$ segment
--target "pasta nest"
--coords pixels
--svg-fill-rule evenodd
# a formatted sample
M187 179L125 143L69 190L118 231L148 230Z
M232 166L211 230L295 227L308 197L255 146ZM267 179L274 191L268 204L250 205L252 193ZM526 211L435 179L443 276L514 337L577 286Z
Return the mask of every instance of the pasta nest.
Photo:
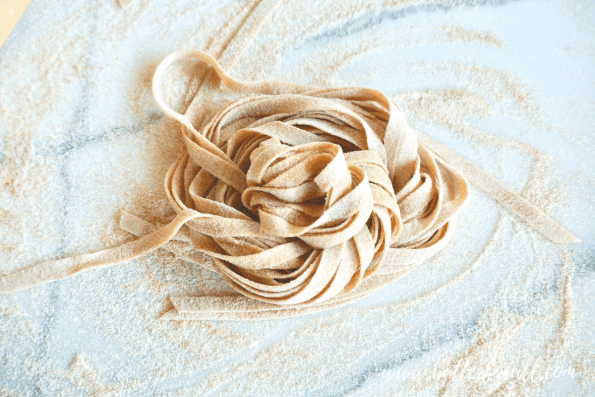
M307 305L350 294L375 274L390 274L422 261L445 246L451 235L456 214L467 198L468 187L465 178L419 142L400 109L387 96L376 90L361 88L322 89L275 81L243 83L226 76L216 61L200 52L198 58L211 64L220 81L235 98L215 113L199 132L191 114L177 115L187 149L169 169L165 183L169 201L176 212L197 212L186 224L194 248L212 257L216 267L229 285L241 294L262 301L282 305ZM158 103L171 112L158 95Z

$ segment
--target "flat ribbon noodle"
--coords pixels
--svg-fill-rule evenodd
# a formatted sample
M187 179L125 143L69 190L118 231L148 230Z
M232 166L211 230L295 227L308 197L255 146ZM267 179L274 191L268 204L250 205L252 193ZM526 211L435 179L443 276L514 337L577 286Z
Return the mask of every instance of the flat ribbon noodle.
M214 58L201 51L181 50L165 58L156 70L153 81L154 98L164 112L180 122L186 150L172 165L165 178L166 195L177 216L170 224L160 228L123 212L120 227L140 237L134 242L88 255L47 262L0 277L0 293L7 293L67 277L83 270L107 266L137 257L160 247L221 276L237 292L229 296L171 297L174 307L162 317L168 319L260 319L286 317L326 310L360 299L399 279L447 245L454 232L456 216L468 197L469 188L466 179L452 164L462 165L476 179L481 170L410 127L399 107L379 91L361 88L319 88L273 80L240 82L227 75ZM228 100L212 115L213 109L192 106L185 116L174 111L162 99L160 81L170 65L186 57L208 63ZM507 197L506 206L522 217L527 210L540 220L528 222L553 240L572 241L577 239L536 208L501 184L491 193L496 197Z

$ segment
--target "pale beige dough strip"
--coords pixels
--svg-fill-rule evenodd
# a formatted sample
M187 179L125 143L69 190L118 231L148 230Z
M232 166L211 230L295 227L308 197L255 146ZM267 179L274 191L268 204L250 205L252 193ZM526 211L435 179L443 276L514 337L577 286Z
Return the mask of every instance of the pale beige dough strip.
M247 298L237 296L219 297L211 302L209 297L172 297L171 301L174 307L159 317L164 320L231 320L235 321L244 320L262 320L292 317L316 313L340 307L375 293L406 275L416 268L418 264L413 264L402 269L398 272L380 276L375 276L365 282L356 290L351 293L339 296L325 302L291 307L272 307L263 302L256 301L248 302Z
M112 266L139 257L148 253L168 242L186 222L202 214L192 210L186 210L178 214L168 225L129 243L117 247L88 254L40 263L0 277L0 293L10 293L70 277L82 271Z
M497 201L501 205L511 212L516 215L539 233L553 241L559 243L573 243L581 241L542 211L494 177L476 165L462 157L444 145L419 131L414 131L421 142L446 162L464 174L467 179Z

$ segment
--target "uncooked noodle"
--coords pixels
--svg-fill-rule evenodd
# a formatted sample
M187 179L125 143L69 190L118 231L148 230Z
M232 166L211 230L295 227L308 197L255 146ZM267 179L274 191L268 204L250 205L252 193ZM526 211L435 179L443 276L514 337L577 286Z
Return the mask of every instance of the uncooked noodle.
M320 88L272 80L240 82L227 75L214 58L199 50L181 50L165 58L154 73L153 92L158 105L169 115L180 122L186 150L169 169L165 178L166 195L177 216L167 225L160 228L123 212L120 227L140 237L135 241L99 252L40 264L0 277L0 293L9 293L71 276L83 270L114 265L140 256L161 247L222 276L238 294L226 296L172 297L173 308L162 317L172 319L260 319L292 316L329 309L360 299L399 279L447 245L453 234L457 213L468 198L468 184L462 173L541 233L558 243L578 240L534 206L477 167L408 125L400 108L379 91L362 88ZM216 83L218 93L226 98L202 129L207 109L192 105L184 115L174 112L161 97L161 79L170 65L186 57L206 62L211 68L208 78Z

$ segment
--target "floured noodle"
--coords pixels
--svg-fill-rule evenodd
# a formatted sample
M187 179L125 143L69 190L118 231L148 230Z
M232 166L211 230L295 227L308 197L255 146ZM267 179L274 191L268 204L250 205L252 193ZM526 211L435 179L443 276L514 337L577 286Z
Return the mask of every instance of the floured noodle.
M360 299L399 279L445 246L452 237L456 215L468 197L468 182L453 166L462 167L477 182L487 179L487 186L479 186L553 241L578 241L542 212L467 161L423 135L412 130L398 107L380 91L361 88L319 88L272 80L241 82L228 76L214 58L201 51L182 50L169 55L156 70L152 84L156 101L165 112L180 122L186 150L169 169L165 179L167 198L178 216L161 229L125 213L120 227L141 237L131 243L96 253L42 263L0 278L0 292L7 293L65 278L84 270L114 265L140 256L161 247L222 276L238 294L219 297L172 298L173 308L162 317L170 319L261 319L293 316L329 309ZM209 64L208 85L225 99L216 110L192 101L184 116L174 111L161 99L161 78L170 65L184 58L194 58Z

